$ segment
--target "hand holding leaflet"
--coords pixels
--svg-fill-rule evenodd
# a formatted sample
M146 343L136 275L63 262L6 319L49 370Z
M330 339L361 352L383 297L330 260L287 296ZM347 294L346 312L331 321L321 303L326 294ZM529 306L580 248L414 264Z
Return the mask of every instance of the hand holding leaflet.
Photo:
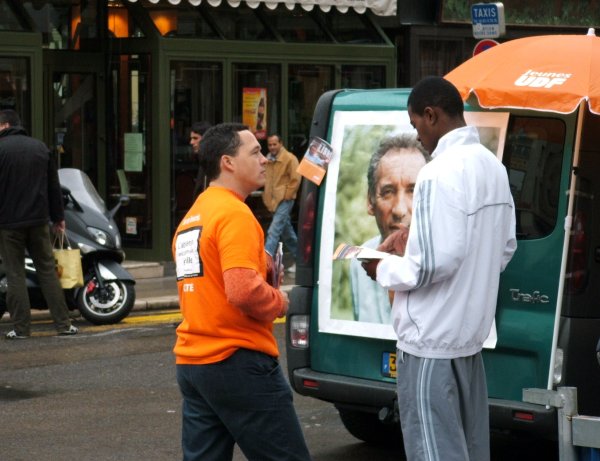
M363 261L381 259L391 254L403 256L405 251L409 230L408 226L402 224L398 224L398 229L392 233L378 246L377 250L369 248L342 243L336 249L333 256L334 260L355 258Z
M355 258L362 261L362 267L371 279L376 280L376 271L379 261L385 257L391 255L396 255L403 256L405 251L409 232L409 228L403 224L399 224L398 229L391 234L379 245L377 250L372 249L359 246L354 246L343 243L338 246L333 255L334 260Z

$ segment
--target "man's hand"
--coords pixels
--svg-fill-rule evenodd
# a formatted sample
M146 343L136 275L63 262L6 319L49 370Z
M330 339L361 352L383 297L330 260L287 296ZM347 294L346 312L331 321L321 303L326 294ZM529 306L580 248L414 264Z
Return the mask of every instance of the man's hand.
M274 262L272 257L269 253L265 251L266 259L266 280L269 285L273 286L272 273L273 275L273 268Z
M404 255L408 237L409 232L409 228L404 224L400 224L399 229L394 232L387 237L377 248L377 250L382 251L400 256Z
M288 310L289 304L289 298L287 293L283 291L281 291L282 296L283 300L283 306L278 318L281 318L285 316Z
M53 226L53 230L55 234L61 233L65 232L66 227L65 222L64 220L52 224L54 225Z
M269 253L265 251L266 257L267 268L266 281L272 286L276 287L280 287L283 282L284 276L285 276L284 269L283 265L280 265L277 272L275 272L274 267L275 263L273 257ZM277 275L277 280L273 280L273 275L274 271Z
M403 256L404 254L408 238L409 228L403 224L399 224L399 229L388 236L377 248L377 250L396 255ZM362 266L366 273L372 280L376 281L376 274L377 266L381 260L378 259L362 261Z
M366 272L369 277L373 280L376 281L376 274L377 266L381 260L379 259L369 259L371 260L366 260L361 263L361 264L363 268Z

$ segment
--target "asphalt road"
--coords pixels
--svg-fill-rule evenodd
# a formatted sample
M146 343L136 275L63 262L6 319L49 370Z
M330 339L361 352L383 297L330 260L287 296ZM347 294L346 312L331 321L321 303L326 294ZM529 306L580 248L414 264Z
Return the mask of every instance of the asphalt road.
M10 341L0 340L0 461L51 461L78 460L159 461L180 459L181 400L174 375L174 362L171 350L174 340L174 327L180 316L175 312L158 312L151 315L134 314L115 326L97 327L78 320L81 334L73 337L55 337L49 323L36 323L34 336L26 340ZM355 439L344 429L333 405L296 395L295 404L314 461L345 460L398 461L403 459L400 451L370 446ZM502 436L493 438L494 461L542 460L548 461L557 460L555 448L546 444ZM282 351L284 332L283 324L277 324L275 332ZM246 458L237 450L233 460L241 461ZM7 324L2 324L0 329L3 333Z

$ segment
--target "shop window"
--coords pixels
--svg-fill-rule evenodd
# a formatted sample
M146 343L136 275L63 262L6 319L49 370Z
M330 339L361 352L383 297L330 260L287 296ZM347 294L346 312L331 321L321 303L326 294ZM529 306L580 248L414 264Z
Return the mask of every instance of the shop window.
M223 121L223 90L222 86L223 76L222 64L214 62L180 61L173 61L170 66L171 74L171 114L172 126L171 135L172 183L171 196L172 200L171 229L173 231L187 212L195 199L196 183L199 163L197 156L193 153L189 142L190 138L190 126L195 122L205 121L213 125Z
M31 104L30 64L28 58L20 57L4 57L0 56L0 110L11 109L19 113L23 124L26 129L31 133L31 114L30 110Z
M233 112L235 120L248 125L266 150L266 138L268 133L277 133L281 127L281 118L280 109L281 105L280 80L281 65L275 64L264 64L238 63L233 65Z
M280 109L282 105L281 96L281 66L277 64L234 63L233 68L233 111L234 121L246 124L255 135L261 144L263 153L267 154L267 135L272 134L280 134L281 125L282 127ZM265 230L271 220L271 216L262 203L261 193L260 191L247 198L248 204Z
M300 158L308 148L308 139L313 112L319 97L325 92L334 88L334 66L330 65L298 64L292 64L288 68L288 149Z
M84 2L77 0L50 0L45 2L33 1L23 2L23 6L36 26L36 30L42 33L44 46L51 49L96 51L98 46L96 39L98 38L98 7L97 0L88 0Z
M108 108L110 122L107 126L109 133L107 168L107 178L108 190L111 198L116 198L121 194L128 195L131 199L129 205L121 208L115 217L126 247L145 248L152 248L152 226L153 222L152 205L152 155L151 106L150 55L121 55L113 57L110 65L111 73L111 84L109 90L111 103Z
M359 65L342 65L342 88L354 88L369 89L384 88L386 87L385 74L385 66Z
M97 101L95 89L96 85L95 75L90 73L70 73L54 72L52 85L53 97L54 136L52 144L58 155L59 168L76 168L85 172L94 184L98 184L97 163Z

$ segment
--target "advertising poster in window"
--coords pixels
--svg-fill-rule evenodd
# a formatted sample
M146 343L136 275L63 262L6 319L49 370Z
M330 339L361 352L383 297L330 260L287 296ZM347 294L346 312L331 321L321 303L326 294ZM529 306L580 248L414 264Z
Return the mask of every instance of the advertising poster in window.
M417 132L411 127L407 111L339 112L335 114L330 144L335 153L329 165L324 190L325 195L321 231L321 255L319 265L319 331L337 334L395 340L396 336L391 325L391 304L393 295L369 278L356 258L333 259L334 251L343 243L375 249L385 237L396 230L399 222L409 226L412 216L412 193L418 172L429 158L416 140ZM499 157L501 157L509 114L490 117L486 114L470 113L468 123L482 126L482 142Z
M243 124L247 125L254 134L258 140L265 140L267 137L267 88L243 88L242 102L243 112L242 120Z

